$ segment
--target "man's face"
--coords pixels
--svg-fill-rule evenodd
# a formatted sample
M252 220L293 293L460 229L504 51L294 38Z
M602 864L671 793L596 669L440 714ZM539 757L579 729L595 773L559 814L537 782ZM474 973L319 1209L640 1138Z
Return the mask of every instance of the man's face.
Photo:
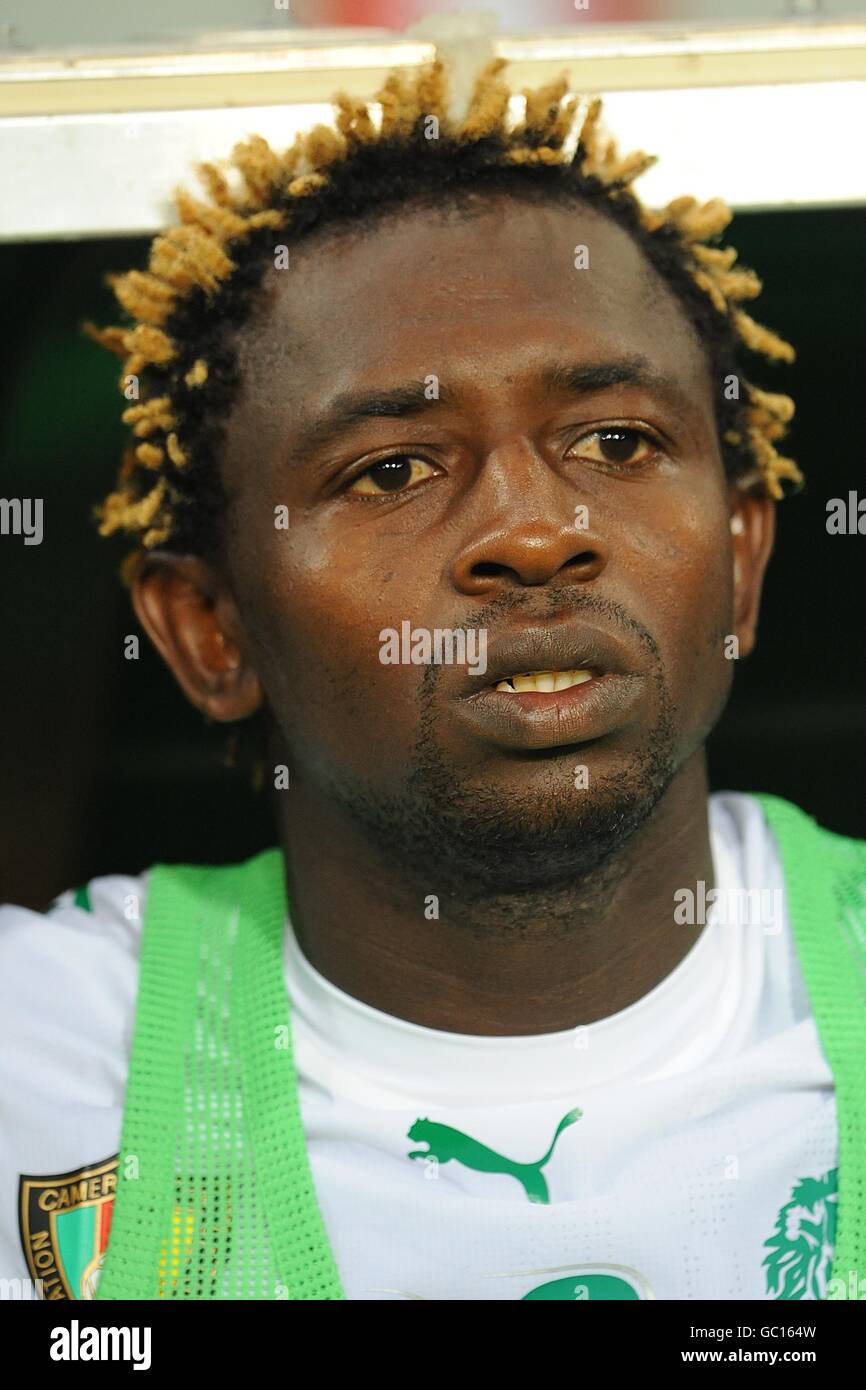
M492 200L469 219L448 211L409 210L360 234L327 235L291 249L291 268L267 272L267 299L241 336L242 390L228 428L224 475L232 503L227 563L247 658L257 673L291 770L292 787L329 800L398 863L446 862L483 885L524 884L591 866L641 823L681 765L699 748L724 706L733 673L724 642L734 625L729 493L719 453L709 368L683 310L626 233L594 210ZM466 665L382 664L380 634L408 622L413 630L484 630L488 670L473 676ZM327 434L334 402L347 393L391 393L418 383L428 388L410 412L361 416ZM490 688L502 678L528 671L589 669L596 679L566 691L523 694ZM280 505L290 511L287 530L273 525Z

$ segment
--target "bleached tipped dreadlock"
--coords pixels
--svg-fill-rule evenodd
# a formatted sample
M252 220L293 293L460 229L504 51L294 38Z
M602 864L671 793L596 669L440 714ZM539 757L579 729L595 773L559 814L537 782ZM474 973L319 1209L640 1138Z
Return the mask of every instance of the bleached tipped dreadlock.
M251 316L258 287L275 245L296 242L324 227L367 223L404 204L456 202L471 195L505 193L520 199L590 203L627 229L680 300L702 339L717 386L716 413L727 476L746 489L781 499L784 479L797 486L803 478L793 460L780 456L775 448L795 410L791 397L759 390L737 367L742 346L769 359L793 361L792 346L753 320L740 305L760 294L761 282L753 271L735 266L737 251L714 244L733 216L723 201L680 197L658 211L645 207L629 187L656 159L639 151L623 158L599 124L601 102L569 94L566 76L525 95L525 114L512 129L507 116L511 90L501 75L506 61L496 58L478 76L465 116L456 121L447 111L445 72L439 59L410 76L393 71L373 100L381 104L381 125L375 124L367 104L340 94L334 98L335 128L319 124L280 155L257 134L235 146L230 161L241 176L240 191L233 190L225 173L211 162L196 166L209 198L203 202L181 188L174 195L181 222L154 239L148 268L107 277L118 300L134 322L121 328L84 325L86 333L125 359L119 385L129 396L131 380L138 382L138 400L122 413L136 440L124 453L117 487L96 510L103 536L124 530L138 543L123 572L128 582L137 557L156 546L207 554L218 551L226 507L218 463L222 429L239 380L232 333ZM720 384L733 373L743 394L730 401ZM438 122L437 138L429 138L431 116Z

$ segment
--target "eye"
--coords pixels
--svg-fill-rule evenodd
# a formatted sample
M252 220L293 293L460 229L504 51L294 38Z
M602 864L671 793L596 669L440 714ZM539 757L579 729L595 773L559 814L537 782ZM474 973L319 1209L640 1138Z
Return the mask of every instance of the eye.
M353 481L346 491L379 496L404 491L436 474L434 466L419 458L403 454L398 454L378 460Z
M569 452L572 456L609 464L615 467L637 467L648 462L660 452L660 447L654 439L638 429L620 426L611 426L593 431L577 440Z

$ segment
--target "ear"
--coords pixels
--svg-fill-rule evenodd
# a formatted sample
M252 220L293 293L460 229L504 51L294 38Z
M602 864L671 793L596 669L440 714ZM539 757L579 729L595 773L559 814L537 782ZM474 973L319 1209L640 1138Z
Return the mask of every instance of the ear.
M764 575L774 545L775 535L776 503L769 497L746 494L734 489L730 493L734 596L734 632L738 639L740 656L748 656L755 647L757 626Z
M211 718L223 722L239 721L252 715L262 704L263 694L259 680L244 654L243 634L236 606L227 585L213 566L199 557L154 550L141 563L132 584L132 601L137 617L191 703Z

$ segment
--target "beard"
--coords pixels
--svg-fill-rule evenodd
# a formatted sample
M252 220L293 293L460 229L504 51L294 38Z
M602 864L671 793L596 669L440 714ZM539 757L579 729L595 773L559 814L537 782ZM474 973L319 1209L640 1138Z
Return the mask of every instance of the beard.
M648 818L676 774L676 720L663 672L657 665L652 678L657 693L655 722L641 745L614 774L590 775L587 789L575 788L572 768L593 748L593 742L525 756L528 788L525 797L509 795L470 776L449 758L437 738L431 697L435 673L423 691L419 732L402 793L396 794L342 779L330 785L330 794L359 829L377 857L425 894L431 891L461 905L468 926L473 918L519 921L524 911L543 912L548 920L573 916L575 892L588 908L618 880L616 855Z
M610 776L594 777L586 790L563 790L562 749L538 785L538 758L532 760L533 794L521 802L476 782L461 782L455 768L444 760L430 733L422 736L404 796L384 798L342 785L337 798L383 857L393 864L397 860L417 882L435 883L461 899L577 884L606 861L645 822L675 774L671 723L660 720L643 746L623 769Z

